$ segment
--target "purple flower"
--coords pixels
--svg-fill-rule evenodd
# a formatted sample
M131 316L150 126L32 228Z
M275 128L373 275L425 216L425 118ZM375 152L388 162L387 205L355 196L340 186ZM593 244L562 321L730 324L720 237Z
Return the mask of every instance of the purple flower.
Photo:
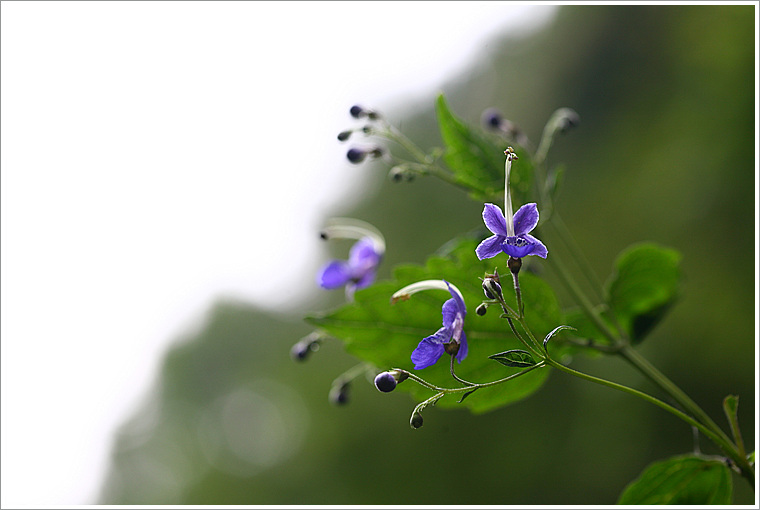
M423 339L411 355L411 360L415 364L414 368L419 370L434 365L447 350L447 345L450 350L447 352L455 352L456 359L459 363L467 357L468 347L465 333L463 329L466 312L465 304L461 295L454 287L444 280L452 298L447 300L442 307L443 326L434 334Z
M366 287L374 281L377 267L381 261L383 253L378 249L374 241L368 237L364 237L354 244L350 250L348 260L334 260L325 265L318 274L317 280L320 286L327 289L333 289L346 286L352 290L358 290Z
M317 276L317 283L324 288L333 289L345 286L346 297L349 301L353 300L353 295L355 291L369 286L375 279L377 268L381 261L385 251L385 242L381 233L373 226L365 222L349 218L332 218L320 234L323 240L336 239L353 239L358 240L350 250L348 260L334 260L325 265L319 272Z
M476 249L476 254L480 260L493 257L503 252L512 257L519 258L530 255L536 255L543 258L547 257L548 251L546 247L541 241L529 234L537 224L540 217L535 203L526 204L519 208L512 218L512 229L508 229L507 220L499 207L490 203L486 203L483 212L483 217L485 224L494 235L482 241Z

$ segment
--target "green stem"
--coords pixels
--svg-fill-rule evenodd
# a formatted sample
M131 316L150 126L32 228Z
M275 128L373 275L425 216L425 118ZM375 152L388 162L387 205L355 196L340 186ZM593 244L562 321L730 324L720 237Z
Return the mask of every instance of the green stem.
M675 400L680 405L703 424L711 429L726 442L731 443L730 439L710 417L685 393L674 383L671 381L648 361L630 346L626 345L621 348L617 353L619 354Z
M578 265L583 275L587 278L596 298L601 302L605 301L603 293L603 286L596 273L591 266L588 260L558 213L554 212L549 219L549 223L554 228L563 244L569 249L573 258Z
M567 270L559 258L554 257L552 258L547 258L547 260L569 292L570 292L589 318L604 336L614 345L621 344L617 334L611 330L591 303L569 274Z
M550 359L545 360L551 366L579 378L636 396L665 410L698 429L724 451L738 466L743 476L747 479L754 490L754 473L746 458L740 455L731 441L718 429L720 433L716 433L713 429L698 421L692 417L662 401L638 390L577 371Z

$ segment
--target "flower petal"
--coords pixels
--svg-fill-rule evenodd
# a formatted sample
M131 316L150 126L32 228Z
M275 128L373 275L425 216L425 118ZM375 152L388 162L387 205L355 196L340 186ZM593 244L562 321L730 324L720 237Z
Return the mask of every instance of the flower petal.
M452 326L457 315L461 313L460 308L455 298L448 299L443 305L442 308L443 325L445 328L449 328Z
M466 339L466 335L464 331L462 331L460 339L460 347L455 357L456 357L457 361L461 363L466 357L468 353L468 344Z
M374 282L376 274L375 268L372 268L366 271L363 274L356 283L356 290L362 289L368 286Z
M506 238L506 236L498 235L494 235L482 241L476 248L476 254L479 260L482 260L494 257L502 252L502 244Z
M424 339L419 344L417 348L413 352L411 356L411 361L415 364L414 368L418 370L426 368L435 364L445 351L443 345Z
M546 247L540 240L529 234L525 234L524 236L533 246L533 248L529 254L530 255L536 255L540 257L545 259L548 255L548 251Z
M514 213L513 221L515 236L519 236L527 233L533 230L537 224L539 219L539 214L536 203L528 203L519 208L515 214Z
M463 318L466 314L466 307L462 297L459 293L452 288L451 284L445 280L443 280L447 286L451 295L456 302L456 304Z
M379 262L380 257L376 251L373 241L369 237L364 237L355 243L350 250L348 259L349 265L353 268L357 268L375 267Z
M505 242L502 246L502 250L507 254L515 258L521 258L525 256L530 255L533 249L533 244L527 240L526 235L505 238Z
M490 203L486 203L482 214L485 224L491 232L497 235L505 236L507 235L506 222L504 215L499 207Z
M451 333L450 328L444 327L440 328L437 332L432 335L422 339L433 343L441 344L448 343L451 339Z
M327 263L318 274L317 279L318 284L324 288L328 289L332 289L340 287L344 285L350 280L351 276L350 270L348 264L344 261L337 260Z

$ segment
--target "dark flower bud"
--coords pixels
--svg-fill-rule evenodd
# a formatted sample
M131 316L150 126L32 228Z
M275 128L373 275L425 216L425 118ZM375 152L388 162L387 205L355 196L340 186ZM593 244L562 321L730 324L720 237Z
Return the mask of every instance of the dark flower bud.
M483 280L482 285L484 292L485 296L489 299L501 299L503 294L502 293L502 289L498 280L492 277L488 277Z
M372 134L372 127L368 125L366 125L362 127L362 131L365 135L369 135Z
M349 112L351 116L358 119L365 115L365 111L362 107L358 105L355 105L351 107Z
M348 140L351 134L352 134L352 130L346 130L341 132L337 135L337 139L342 142Z
M292 359L296 361L305 361L309 354L319 349L321 338L318 334L313 333L308 335L292 346L290 353Z
M515 258L510 256L509 260L508 261L508 266L512 274L518 274L522 265L522 263L521 258Z
M402 382L409 377L409 373L403 370L397 369L384 372L377 375L374 380L374 384L379 391L386 392L393 391L398 383Z
M292 346L290 353L292 359L296 361L304 361L307 357L311 350L308 345L304 345L301 341Z
M476 307L476 314L480 316L484 316L487 312L487 305L484 303L482 303Z
M377 389L382 392L390 392L394 390L397 385L397 381L390 372L384 372L377 375L374 380L374 383Z
M498 129L501 127L503 119L501 113L497 109L493 108L488 108L482 113L481 120L484 126L494 129Z
M329 395L329 399L333 404L338 405L343 405L349 402L349 392L350 384L347 382L339 384L333 385L330 391Z
M419 429L423 424L423 419L422 415L418 412L414 412L410 420L410 426L414 429Z
M349 161L356 164L361 162L366 158L367 152L361 149L357 148L350 148L347 153L347 157Z

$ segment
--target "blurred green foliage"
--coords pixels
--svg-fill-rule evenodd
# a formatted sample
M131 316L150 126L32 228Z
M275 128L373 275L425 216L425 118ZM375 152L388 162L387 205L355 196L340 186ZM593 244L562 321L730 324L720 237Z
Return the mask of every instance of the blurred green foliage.
M628 396L554 372L532 397L486 414L474 415L466 410L426 409L424 427L413 432L407 424L413 401L404 393L381 394L361 379L352 384L350 404L338 408L327 402L331 381L355 363L338 343L325 342L307 363L297 365L287 356L291 345L312 330L297 317L267 314L241 302L217 302L199 328L182 336L166 357L153 394L116 435L112 461L98 502L106 504L610 504L651 463L693 450L691 429L668 413ZM685 279L680 299L638 349L728 430L720 404L728 393L742 397L738 418L749 452L754 450L755 381L754 302L755 77L754 6L639 6L564 6L549 28L522 41L505 34L454 80L442 87L452 111L473 125L486 107L497 107L536 142L547 119L557 107L571 107L581 115L581 126L555 141L548 164L565 164L564 182L556 206L603 281L611 274L616 255L634 241L652 241L678 250ZM376 225L385 235L389 248L379 278L388 278L395 263L420 263L455 235L481 228L481 206L460 190L430 178L407 183L390 183L379 165L359 167L377 194L354 211L335 204L335 214L360 218ZM400 105L383 113L423 147L440 146L432 94L429 102ZM659 395L656 389L620 359L575 357L573 367ZM747 504L755 499L747 483L734 479L734 502ZM331 309L340 296L326 293L314 302L314 311ZM564 305L571 303L549 270L540 266ZM541 234L553 257L562 256L552 239ZM703 451L718 453L702 440Z

